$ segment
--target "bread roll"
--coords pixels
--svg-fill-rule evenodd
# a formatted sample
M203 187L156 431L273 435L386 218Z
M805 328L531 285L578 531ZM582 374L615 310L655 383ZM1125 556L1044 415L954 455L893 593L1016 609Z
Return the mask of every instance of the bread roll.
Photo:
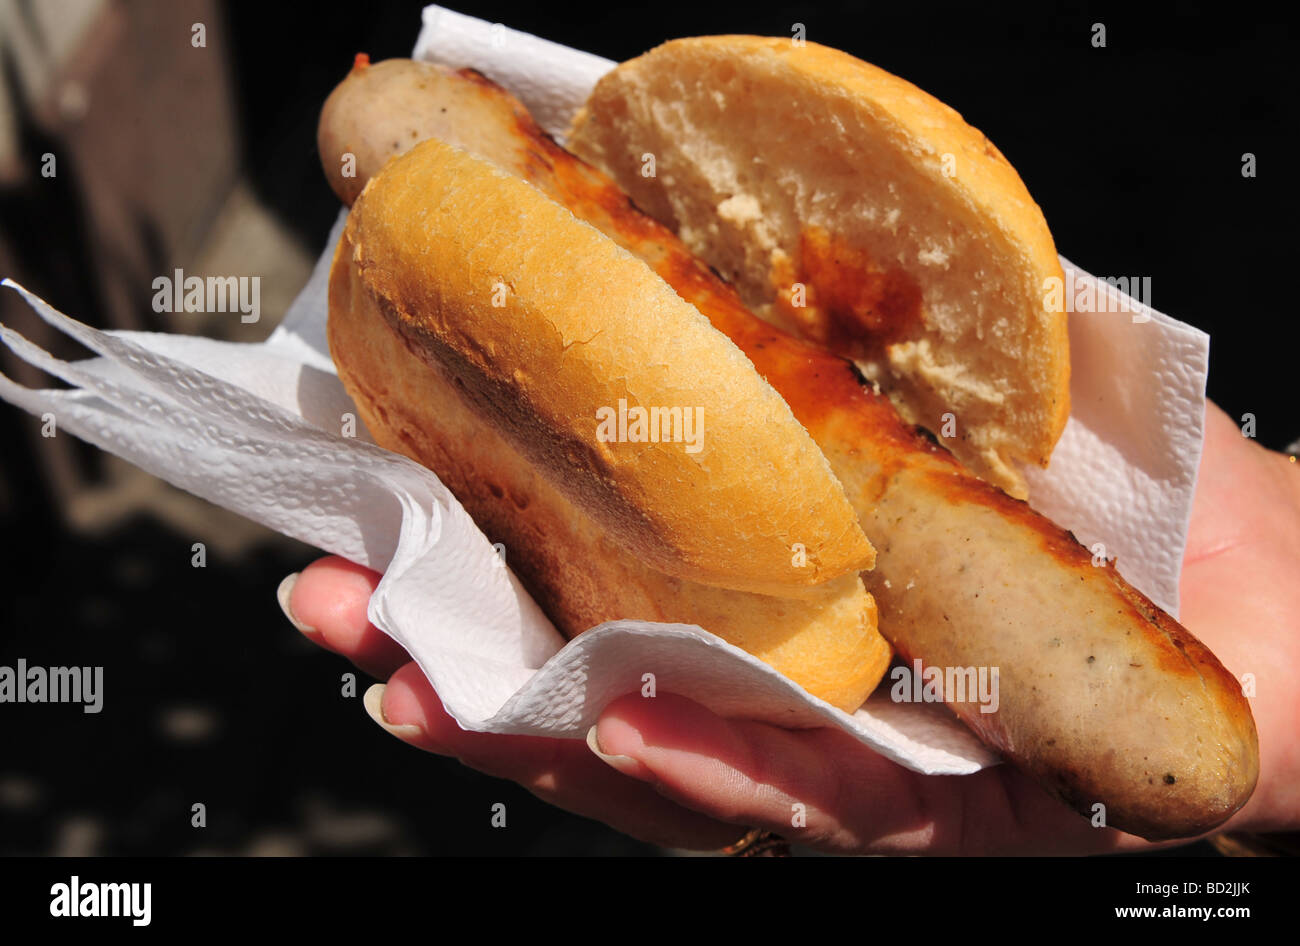
M947 106L914 86L848 54L812 43L746 36L676 39L620 66L601 79L575 121L568 144L575 153L609 172L641 208L676 230L687 246L731 280L756 314L858 361L866 376L886 389L906 420L928 428L975 472L1021 499L1027 492L1015 460L1045 465L1069 415L1067 317L1045 305L1045 280L1063 275L1046 222L1012 167L989 141Z
M807 433L739 349L641 262L526 183L464 152L432 139L390 162L356 202L349 222L361 277L411 343L455 370L480 413L639 560L674 577L741 590L783 595L871 566L874 554L838 481ZM638 429L621 418L637 409L652 417Z
M698 624L767 662L815 695L848 712L860 705L887 668L891 650L877 632L875 606L854 569L822 583L786 583L786 597L735 590L655 568L637 553L637 535L609 507L637 510L647 488L636 480L634 448L654 448L652 471L681 491L645 512L650 523L696 517L665 533L675 551L714 541L729 560L705 560L700 575L751 576L745 542L777 541L762 534L708 536L699 521L757 523L768 513L788 519L782 527L807 535L821 561L841 556L814 516L791 518L800 505L800 478L767 485L762 478L781 472L806 479L826 460L801 449L804 430L772 407L767 387L729 341L724 348L694 328L701 316L675 296L635 294L659 278L617 263L632 258L525 184L454 148L433 140L385 166L356 202L335 257L330 284L329 343L340 377L377 442L434 470L492 540L505 542L511 567L561 630L570 635L619 618ZM693 478L697 460L673 444L600 444L594 440L595 418L582 404L608 396L613 380L640 394L700 396L707 405L730 405L697 457L720 484ZM640 340L615 322L619 312L634 314L640 326L672 325L661 355L634 349ZM565 345L575 331L623 342L568 366L566 351L590 354L591 345ZM494 312L484 274L513 288L510 305ZM775 449L780 435L786 454L752 461L747 497L742 466L760 448ZM846 502L834 478L811 486ZM842 541L866 543L855 526L838 534ZM600 310L598 325L580 322L589 310ZM573 272L555 265L561 259L581 261ZM705 357L716 359L716 372L701 371ZM574 272L610 283L592 287ZM779 509L766 509L774 494L784 500ZM683 557L666 557L681 573ZM797 557L782 548L786 568Z

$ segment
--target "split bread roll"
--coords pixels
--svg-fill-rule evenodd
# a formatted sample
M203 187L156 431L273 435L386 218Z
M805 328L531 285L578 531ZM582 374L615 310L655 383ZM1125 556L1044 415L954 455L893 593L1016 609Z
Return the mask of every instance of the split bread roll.
M991 143L952 109L915 86L843 52L814 44L750 36L714 36L671 41L619 66L601 79L572 125L568 148L611 175L643 210L675 230L688 247L733 283L755 314L857 361L864 374L888 393L905 420L928 428L971 470L1019 499L1028 491L1014 460L1046 466L1069 414L1069 367L1066 313L1048 308L1045 292L1063 273L1046 222L1013 168Z
M455 148L432 139L386 165L354 204L330 274L329 343L339 374L378 443L432 468L492 540L505 542L512 567L562 631L571 636L610 619L696 623L767 662L814 694L847 711L856 709L883 675L891 651L876 629L876 608L856 572L874 557L841 487L808 434L738 349L639 261L529 185ZM700 450L690 454L682 443L604 442L596 438L598 410L621 399L635 405L703 405L706 419ZM504 306L492 305L496 284L507 287Z

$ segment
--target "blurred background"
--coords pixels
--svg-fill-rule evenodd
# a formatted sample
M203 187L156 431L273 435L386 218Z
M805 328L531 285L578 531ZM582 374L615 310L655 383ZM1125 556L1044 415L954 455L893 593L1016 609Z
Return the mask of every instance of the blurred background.
M376 729L356 699L339 696L345 663L305 642L279 614L276 585L319 553L191 496L69 436L42 437L40 420L0 403L0 664L104 666L106 711L92 716L70 705L0 705L0 854L667 854L545 805L515 786L408 749ZM656 4L640 8L447 3L460 10L621 61L675 36L737 31L786 36L801 22L810 40L836 45L909 79L957 108L1012 160L1043 209L1062 253L1092 273L1152 277L1152 305L1212 334L1210 395L1236 419L1253 412L1260 441L1279 450L1300 436L1293 386L1295 339L1287 289L1296 180L1281 142L1294 118L1293 26L1252 16L1240 22L1206 6L1156 16L1093 4L994 13L964 5L779 4L762 9ZM318 108L360 50L377 59L410 55L422 3L277 4L168 0L0 0L0 276L11 276L71 315L97 327L189 333L245 342L266 338L306 279L338 210L314 152ZM151 280L181 267L187 275L259 275L262 319L251 325L230 314L154 313ZM84 355L7 291L0 293L0 320L64 359ZM0 372L30 387L58 384L0 349ZM492 829L486 813L496 801L507 804L509 829ZM189 827L194 802L207 805L208 827ZM192 543L206 543L207 568L191 567ZM1257 177L1242 177L1243 153L1256 155ZM1095 22L1106 25L1106 48L1091 45Z

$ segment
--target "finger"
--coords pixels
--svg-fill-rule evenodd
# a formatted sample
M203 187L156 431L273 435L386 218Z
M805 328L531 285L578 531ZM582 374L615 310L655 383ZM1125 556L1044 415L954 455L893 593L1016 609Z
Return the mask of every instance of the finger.
M614 701L602 715L596 732L604 751L630 757L645 767L642 774L668 798L718 820L761 826L793 841L836 853L977 854L1050 853L1090 853L1147 846L1145 842L1106 828L1095 828L1008 766L998 766L970 776L926 777L891 762L837 729L791 731L754 721L726 720L690 700L662 692L652 700L633 695Z
M516 782L543 800L574 813L599 820L631 836L657 845L713 851L739 840L748 827L722 823L669 801L646 783L627 777L593 754L586 741L471 732L462 729L446 711L420 668L412 662L396 671L386 686L374 685L366 694L367 710L379 725L409 744L437 754L451 756L481 772Z
M379 573L336 556L329 556L314 562L296 576L290 575L280 586L278 596L288 619L306 636L323 647L345 657L371 676L384 679L410 659L402 647L368 621L367 610L369 600L381 577Z

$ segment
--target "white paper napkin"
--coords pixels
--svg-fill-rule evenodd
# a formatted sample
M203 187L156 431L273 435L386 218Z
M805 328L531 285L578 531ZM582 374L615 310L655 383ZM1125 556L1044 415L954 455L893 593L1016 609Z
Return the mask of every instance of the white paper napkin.
M755 658L695 626L613 621L565 643L451 494L423 467L376 447L359 427L357 437L341 436L343 417L356 410L336 377L325 341L326 281L342 213L311 278L267 343L251 346L166 334L98 331L65 316L7 279L46 320L100 355L74 364L59 361L3 326L0 339L20 356L75 386L66 390L31 390L0 375L0 396L38 416L53 413L58 428L118 454L170 482L305 542L385 573L368 607L371 620L405 647L432 682L449 713L468 730L582 738L611 698L640 689L645 674L654 674L656 689L686 695L723 714L765 720L792 727L835 725L899 764L929 774L969 774L998 760L940 705L890 702L887 684L851 716L817 700ZM1203 333L1142 307L1151 320L1135 324L1128 312L1071 317L1075 410L1049 471L1030 473L1033 503L1088 542L1102 542L1132 583L1172 612L1200 450L1208 339ZM472 65L518 94L552 132L562 130L594 81L613 63L444 9L430 7L416 55L457 66Z

